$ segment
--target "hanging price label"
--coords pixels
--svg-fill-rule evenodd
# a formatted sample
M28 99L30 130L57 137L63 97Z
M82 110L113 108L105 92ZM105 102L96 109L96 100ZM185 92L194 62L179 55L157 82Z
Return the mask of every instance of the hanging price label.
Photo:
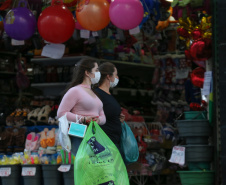
M25 44L24 40L19 40L11 39L11 44L14 46L25 45Z
M134 28L129 30L129 33L132 35L140 33L140 29L138 25L137 27Z
M63 172L68 172L70 170L71 166L72 165L61 165L58 169L58 171Z
M36 172L36 168L34 167L22 167L22 176L35 176Z
M185 147L178 146L174 146L173 149L171 157L169 161L169 162L178 164L182 166L185 164Z
M93 37L97 37L98 36L98 32L92 32L92 35Z
M59 59L63 57L65 50L65 45L63 44L56 44L50 43L52 44L48 44L44 46L42 51L41 56L49 57L55 59Z
M6 177L10 175L11 175L11 168L0 168L0 176L2 177Z
M80 30L80 37L83 38L88 39L90 36L90 31L88 30Z

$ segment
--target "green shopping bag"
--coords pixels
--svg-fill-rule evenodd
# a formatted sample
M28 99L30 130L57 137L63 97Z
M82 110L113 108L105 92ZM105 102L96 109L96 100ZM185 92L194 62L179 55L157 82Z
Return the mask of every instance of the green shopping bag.
M74 167L74 177L75 185L129 185L129 181L127 171L124 163L120 153L117 148L96 122L91 122L88 128L85 136L82 142L79 147L77 154L75 158Z

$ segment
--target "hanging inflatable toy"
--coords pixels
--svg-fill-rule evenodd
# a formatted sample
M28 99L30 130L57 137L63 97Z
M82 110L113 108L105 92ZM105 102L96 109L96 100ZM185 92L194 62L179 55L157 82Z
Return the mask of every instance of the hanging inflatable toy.
M98 31L103 29L110 23L109 10L110 3L106 0L82 0L78 5L76 12L76 17L78 22L84 29L92 31Z
M144 13L144 9L141 2L138 0L115 0L111 3L109 12L111 21L115 26L121 29L125 30L129 30L134 28L138 26L142 21Z
M25 40L31 37L34 33L36 29L36 21L35 17L31 11L27 8L27 1L25 1L23 0L18 3L18 7L10 10L5 17L4 22L4 29L8 36L16 40ZM23 2L25 6L24 7L20 7L20 6Z
M75 21L73 16L69 9L64 5L62 0L53 0L51 6L46 8L40 15L38 19L38 30L43 39L51 43L55 43L56 44L66 42L73 34L75 27Z

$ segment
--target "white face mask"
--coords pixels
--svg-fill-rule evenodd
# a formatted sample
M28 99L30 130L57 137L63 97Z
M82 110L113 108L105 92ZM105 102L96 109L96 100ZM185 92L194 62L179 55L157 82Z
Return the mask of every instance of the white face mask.
M94 84L98 83L101 77L101 73L100 72L96 72L94 73L95 77L93 78L89 77L91 78L91 83Z
M115 77L114 82L111 82L110 80L110 87L112 88L116 87L119 81L119 80L120 79L116 78Z

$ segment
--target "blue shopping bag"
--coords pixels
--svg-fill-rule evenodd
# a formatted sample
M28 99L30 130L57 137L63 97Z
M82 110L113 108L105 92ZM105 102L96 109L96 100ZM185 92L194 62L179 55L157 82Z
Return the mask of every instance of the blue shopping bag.
M133 163L137 161L139 157L139 152L138 145L133 133L128 125L124 122L123 124L122 122L122 130L120 146L122 156L126 164L131 163Z

